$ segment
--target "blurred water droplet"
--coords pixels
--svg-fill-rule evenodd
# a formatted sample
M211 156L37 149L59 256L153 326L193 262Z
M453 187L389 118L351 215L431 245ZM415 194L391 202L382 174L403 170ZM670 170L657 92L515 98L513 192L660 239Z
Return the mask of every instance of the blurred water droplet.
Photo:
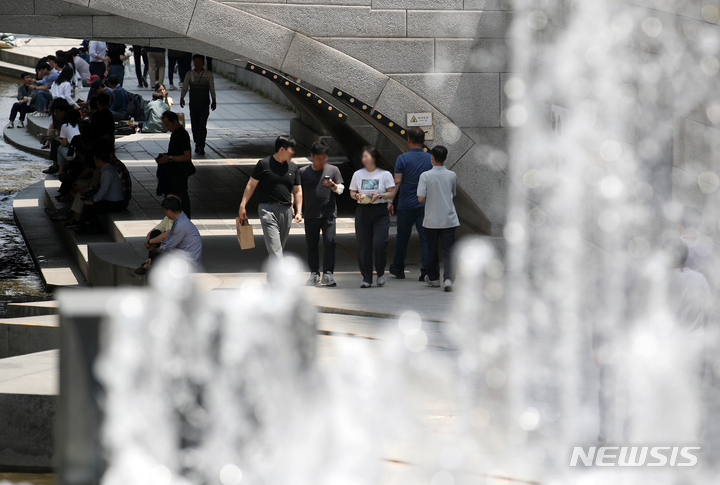
M238 485L241 483L243 475L241 470L236 465L232 464L226 464L221 470L219 474L219 478L222 485Z
M398 323L399 329L404 333L421 329L422 325L422 318L417 312L407 311L402 314L399 318Z
M708 194L715 192L720 184L720 179L715 173L711 172L704 172L698 176L698 184L700 189L703 193Z
M663 29L662 23L659 18L653 17L649 17L642 22L642 28L646 35L653 38L658 37L661 33Z
M521 415L519 419L519 425L523 430L530 431L534 430L538 425L540 421L540 413L534 408L530 407L525 410Z
M406 333L405 336L404 341L406 348L412 352L422 352L427 347L428 339L427 335L424 331L417 329L419 330L412 330Z
M121 311L124 316L131 318L135 318L143 313L143 303L138 297L130 296L123 299L120 304Z

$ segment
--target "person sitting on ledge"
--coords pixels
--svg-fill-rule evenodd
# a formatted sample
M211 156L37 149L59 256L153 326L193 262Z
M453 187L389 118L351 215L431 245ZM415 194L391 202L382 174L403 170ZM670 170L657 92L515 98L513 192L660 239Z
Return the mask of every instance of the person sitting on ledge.
M178 197L168 196L163 200L162 204L166 217L172 221L172 226L166 237L160 243L159 248L151 250L150 256L143 266L136 270L136 274L145 274L159 257L172 253L182 256L197 268L202 268L202 242L200 234L196 227L184 213L182 202ZM152 242L158 242L155 237Z
M32 116L44 117L47 116L46 110L52 99L52 94L49 92L51 87L59 75L58 71L51 67L49 63L45 62L41 62L36 66L37 78L40 80L36 89L37 93L35 106L37 111Z
M110 75L107 79L106 84L108 88L112 89L113 93L113 100L110 109L113 115L115 121L129 120L130 116L128 113L128 99L125 91L123 87L119 85L119 79L114 75Z
M14 122L17 115L19 114L19 119L18 128L24 128L24 121L27 113L31 113L35 111L34 104L37 93L32 74L27 72L23 72L20 77L23 83L18 87L17 96L17 102L13 104L10 115L8 128L14 128Z
M110 102L110 95L106 92L97 96L98 111L92 115L90 124L91 128L91 140L107 140L114 143L115 123L113 115L109 108Z
M124 196L123 185L117 170L112 165L114 155L106 150L96 150L95 155L95 166L101 170L100 183L100 187L92 198L84 201L85 209L83 213L84 223L76 231L81 234L99 234L103 232L103 229L99 219L99 215L122 211L128 208L129 201Z
M144 245L149 251L147 261L141 266L135 270L135 274L144 275L147 273L147 267L151 266L146 262L151 261L160 245L167 237L174 221L166 215L159 224L158 224L146 235L146 239ZM168 198L175 198L180 200L180 198L169 193Z

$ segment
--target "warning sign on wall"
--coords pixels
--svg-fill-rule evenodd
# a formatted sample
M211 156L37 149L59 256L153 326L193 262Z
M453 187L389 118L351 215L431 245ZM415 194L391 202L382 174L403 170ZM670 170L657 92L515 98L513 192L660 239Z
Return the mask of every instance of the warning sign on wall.
M426 136L426 140L434 140L433 112L415 112L413 113L407 113L406 125L408 128L413 127L421 127L425 132Z
M407 113L407 127L419 126L420 127L433 126L433 112L417 112L415 113Z

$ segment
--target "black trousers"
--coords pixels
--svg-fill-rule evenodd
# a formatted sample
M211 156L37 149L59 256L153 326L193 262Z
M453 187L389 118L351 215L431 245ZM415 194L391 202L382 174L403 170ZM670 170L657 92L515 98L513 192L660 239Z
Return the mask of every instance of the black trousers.
M378 204L358 205L355 221L355 227L358 246L358 258L359 268L365 282L371 283L373 275L373 263L378 276L382 276L385 272L389 234L390 220L387 203Z
M190 117L193 136L193 140L197 148L201 148L204 149L207 136L207 123L210 111L210 105L201 104L191 105L190 106Z
M142 53L142 46L138 45L133 45L133 55L135 67L136 76L139 84L143 84L143 80L147 76L149 68L149 64L148 60L147 53Z
M17 115L19 114L19 121L23 122L27 113L31 113L35 111L34 107L30 106L26 103L21 104L16 102L12 106L10 115L9 120L14 122Z
M336 243L336 221L335 217L327 217L325 218L306 219L304 222L307 248L307 260L311 272L319 273L320 264L319 251L320 232L322 231L323 245L324 249L323 266L323 273L329 272L334 273L335 267Z
M177 63L178 66L178 72L182 61L183 57L177 57L168 55L168 64L167 66L168 78L170 85L174 85L174 68ZM179 82L182 82L184 79L180 78ZM179 72L178 73L178 77L180 77Z
M428 245L428 262L427 273L429 280L436 281L440 279L440 266L439 251L438 244L442 246L444 257L444 272L443 279L454 281L455 278L452 257L453 248L455 243L455 234L456 228L433 229L425 228L425 232Z
M98 75L101 79L101 80L105 78L106 64L103 62L91 62L90 64L89 62L89 67L91 75Z
M154 250L149 250L148 257L148 259L152 259L156 257L157 257L158 254L162 252L160 249L152 249ZM154 229L150 234L149 239L153 239L157 237L162 234L160 230Z
M111 201L101 200L103 201L96 202L90 205L86 205L83 212L83 216L88 224L94 227L100 227L99 215L122 211L128 208L129 201L125 200L121 201Z

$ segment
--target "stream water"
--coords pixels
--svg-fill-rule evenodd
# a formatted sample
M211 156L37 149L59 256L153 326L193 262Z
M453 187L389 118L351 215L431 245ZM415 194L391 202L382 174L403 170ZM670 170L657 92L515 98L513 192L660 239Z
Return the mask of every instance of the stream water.
M13 201L16 194L22 189L44 177L41 171L47 166L47 161L21 151L8 144L3 140L0 144L0 317L6 316L6 303L13 302L45 299L49 296L44 291L42 284L19 229L15 223L13 215ZM5 118L15 101L17 84L0 80L0 111ZM4 118L1 127L4 127L8 119Z

